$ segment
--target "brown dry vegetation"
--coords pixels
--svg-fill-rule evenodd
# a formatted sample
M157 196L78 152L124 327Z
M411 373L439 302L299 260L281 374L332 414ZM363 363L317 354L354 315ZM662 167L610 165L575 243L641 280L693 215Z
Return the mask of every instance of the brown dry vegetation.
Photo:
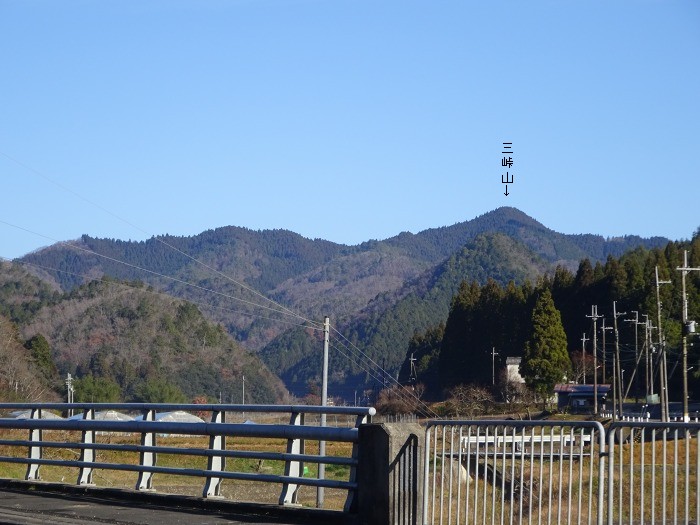
M268 503L277 503L282 488L279 484L232 480L224 480L222 487L222 496L233 501ZM205 482L205 478L179 475L154 474L153 485L155 490L162 493L201 497ZM249 459L227 458L225 471L282 475L284 471L284 463L280 461ZM93 473L93 482L100 487L135 489L139 473L120 470L96 469ZM285 452L287 443L285 439L274 439L235 438L227 440L226 449L266 452ZM207 469L207 458L201 457L166 454L158 454L157 465L183 469ZM77 483L79 471L73 467L40 466L40 476L43 481L62 483ZM207 450L209 438L196 436L157 437L157 445ZM138 465L139 453L107 450L96 452L96 461L117 464ZM80 449L67 448L43 448L43 459L79 460ZM26 465L0 461L0 478L25 479ZM96 436L99 443L139 445L140 435L125 435L104 434ZM324 508L342 509L347 493L341 490L326 489ZM45 441L63 442L81 440L78 432L45 431L43 437ZM326 465L326 479L349 480L349 467ZM316 506L316 488L303 486L299 493L299 503L306 506ZM351 444L341 443L327 443L326 454L347 457L351 452ZM0 445L0 457L27 457L27 449ZM27 431L5 431L0 431L0 439L27 439ZM317 477L317 465L307 464L308 471L305 477ZM318 451L318 442L307 442L306 451L313 454Z

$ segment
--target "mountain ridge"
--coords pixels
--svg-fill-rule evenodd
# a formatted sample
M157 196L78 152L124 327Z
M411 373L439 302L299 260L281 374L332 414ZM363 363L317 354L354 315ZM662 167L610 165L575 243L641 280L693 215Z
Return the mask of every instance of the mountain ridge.
M191 237L161 236L138 242L97 239L84 235L76 248L61 244L25 256L20 262L55 269L36 271L66 291L104 275L123 280L141 280L157 289L200 305L204 314L221 325L247 348L263 352L267 364L283 375L271 350L287 340L300 351L279 360L294 368L305 359L305 344L299 336L282 337L291 325L311 322L329 314L336 325L351 328L351 340L361 346L372 344L373 336L384 327L396 336L393 344L399 346L449 306L449 292L454 293L461 280L494 274L503 279L521 279L554 270L559 264L573 270L586 257L595 263L637 247L652 248L664 246L669 240L659 237L645 239L634 235L611 239L592 234L569 235L556 232L516 208L502 207L467 221L414 233L403 232L384 240L370 240L350 247L321 239L309 239L288 230L256 230L235 226L216 228ZM440 268L463 252L466 246L472 259L468 269L449 273L452 281L440 280L443 293L432 292L435 303L425 302L421 294L432 289L425 279L438 283ZM392 367L405 348L392 348L385 340L380 347ZM489 247L502 255L512 268L498 267L498 255L478 254ZM277 307L262 297L268 297L298 314L274 313ZM423 316L396 314L410 307L423 311ZM372 329L361 320L370 317L378 324ZM474 262L485 256L489 263L481 268ZM529 269L526 275L518 273L518 264ZM309 379L296 377L298 385Z

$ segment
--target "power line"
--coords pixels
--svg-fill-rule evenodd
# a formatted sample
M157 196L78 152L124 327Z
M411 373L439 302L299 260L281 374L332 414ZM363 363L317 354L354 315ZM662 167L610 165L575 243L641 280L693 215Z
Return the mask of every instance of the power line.
M423 401L414 394L405 390L402 385L381 366L363 351L344 336L336 329L332 327L333 331L341 337L340 344L349 351L359 354L357 364L359 366L375 380L383 383L388 375L393 385L399 387L397 391L402 399L417 402L427 411L427 414L431 414L435 417L438 417L436 413L429 408ZM367 361L373 365L373 369L379 371L378 375L371 373L371 367L363 366L361 358ZM347 354L341 351L348 358Z
M286 308L281 311L273 308L217 291L170 276L112 257L102 254L93 250L56 239L5 221L0 220L4 224L50 240L58 244L89 253L113 262L194 288L253 306L264 309L283 315L291 315L311 324L310 328L318 330L318 323L304 318ZM418 402L428 414L437 415L424 403L416 396L403 391L403 387L383 368L336 329L332 328L341 338L341 344L351 353L359 354L356 358L356 364L374 379L383 382L389 376L394 385L399 387L396 394L405 401ZM41 268L45 270L61 272L82 277L88 277L74 272L41 266L37 264L20 261L21 263ZM236 312L253 317L262 318L282 322L286 321L237 311ZM190 302L211 308L216 308L224 310L229 309L195 301ZM363 364L363 358L371 363L379 373L375 373L369 368ZM338 349L342 354L352 361L350 356L335 345L334 348ZM304 324L286 322L295 326L304 326Z
M56 243L67 247L86 252L113 262L169 280L181 284L203 291L217 295L259 308L264 309L278 313L282 315L289 315L314 325L318 325L318 322L307 319L285 308L281 311L274 308L237 297L205 287L174 277L152 270L112 257L108 256L87 248L69 243L65 241L61 241L2 220L0 218L0 223L25 231L52 241Z
M273 321L297 327L306 327L315 330L320 330L314 326L309 326L305 323L296 323L282 319L270 317L252 313L248 311L234 309L190 299L180 299L204 308L214 309L237 314L249 317ZM92 279L89 275L64 270L25 261L13 261L0 255L0 259L11 264L16 264L24 266L29 266L48 271L70 275L87 279ZM171 299L179 299L166 292L148 288L144 290L135 285L122 281L101 280L101 282L107 285L133 289L138 289L147 293Z
M234 283L249 292L273 304L289 315L295 316L311 324L316 324L321 325L321 323L306 318L286 307L267 297L260 292L240 282L181 250L169 243L127 220L119 215L50 178L34 168L0 151L1 155L55 186L120 221L148 236L205 268L226 279ZM1 220L9 226L14 226ZM30 231L23 228L19 228L25 231ZM129 264L122 261L123 264ZM42 237L49 238L45 236L41 235Z
M223 293L145 268L111 257L99 253L92 250L54 239L0 220L4 224L54 241L72 248L87 252L110 261L118 263L166 279L210 293L218 295L256 307L273 311L281 315L290 315L309 324L313 327L319 328L321 324L305 317L280 304L254 289L240 282L186 253L159 237L153 235L115 213L78 193L46 176L34 168L0 151L1 155L55 186L124 223L137 230L147 235L151 235L153 239L174 251L184 256L212 272L234 283L243 289L257 296L274 305L277 309ZM351 346L346 348L357 351L377 369L386 375L386 371L366 354L334 328L335 332ZM400 387L402 387L392 376L391 380ZM419 401L418 397L414 396Z

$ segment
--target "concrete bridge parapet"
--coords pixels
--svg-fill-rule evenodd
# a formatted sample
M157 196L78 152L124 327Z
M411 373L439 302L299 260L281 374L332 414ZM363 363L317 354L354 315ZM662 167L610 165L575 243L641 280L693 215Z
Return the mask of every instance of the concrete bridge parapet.
M359 430L358 483L357 513L359 521L364 525L414 525L422 522L422 474L424 439L425 431L419 424L414 423L387 423L362 425Z

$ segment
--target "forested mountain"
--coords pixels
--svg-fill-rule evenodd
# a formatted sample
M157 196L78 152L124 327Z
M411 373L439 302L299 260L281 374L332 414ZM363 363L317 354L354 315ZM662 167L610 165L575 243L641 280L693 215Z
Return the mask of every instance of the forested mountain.
M58 244L23 257L20 262L31 263L33 272L45 279L54 281L64 291L104 275L123 280L141 280L169 293L210 307L201 306L208 316L223 324L229 332L252 348L261 348L284 329L284 325L267 319L248 303L263 303L255 291L276 300L308 317L320 320L326 314L337 320L350 318L378 295L397 291L408 281L442 262L479 235L485 233L502 233L520 242L546 261L575 269L580 259L603 260L610 254L617 255L637 246L656 247L664 245L666 240L661 238L643 239L631 237L609 240L593 235L565 235L552 231L517 209L504 207L465 222L412 234L406 232L382 241L368 241L356 246L346 246L319 239L311 240L285 230L255 231L238 227L223 227L190 237L159 236L142 242L98 239L85 235L77 241Z
M316 374L314 338L308 328L294 328L304 319L320 321L327 314L351 342L396 373L410 337L447 317L450 300L462 279L484 281L490 276L503 285L510 279L520 282L560 265L573 270L584 257L596 263L639 246L650 248L664 246L666 239L630 237L608 240L596 235L565 235L552 231L515 208L500 208L469 221L412 234L406 232L382 241L371 240L356 246L346 246L323 240L310 240L285 230L257 231L236 227L223 227L190 237L160 236L141 243L85 237L71 243L62 243L25 256L18 261L65 292L104 275L123 280L139 280L159 290L194 302L208 318L220 324L249 349L262 350L267 363L283 376L296 393ZM360 382L369 379L357 367L335 367L337 383ZM264 298L268 297L299 314L299 318L283 313ZM334 359L347 360L342 354Z
M433 395L458 384L473 383L491 386L494 357L497 369L503 369L506 357L522 357L526 343L532 331L531 319L537 290L549 290L560 313L570 355L578 358L577 380L586 371L581 356L583 334L587 334L587 361L592 360L592 305L596 305L598 314L604 317L609 329L613 324L613 300L618 313L625 313L618 321L621 367L627 371L626 379L635 378L631 390L633 395L645 395L646 361L640 357L645 341L645 320L649 319L656 327L657 313L655 274L657 266L661 281L671 281L659 289L662 306L662 326L670 375L671 399L678 399L680 390L681 320L681 273L676 269L683 266L683 251L688 250L690 267L700 267L700 229L691 241L671 242L663 249L635 249L618 257L608 256L604 264L582 260L575 273L561 267L533 282L500 284L491 278L486 284L473 280L462 283L443 322L415 336L410 342L402 369L402 380L408 381L411 355L416 361L416 382L424 382ZM601 331L598 335L597 356L601 381L611 382L614 338L610 332L605 343ZM686 281L689 320L700 320L700 274L690 271ZM700 345L696 339L689 344L689 364L692 369L690 385L693 397L700 395ZM659 356L658 331L652 332L654 347L649 355L652 367L657 373ZM605 324L601 318L597 324L599 332ZM587 362L589 381L593 363Z
M365 354L362 358L348 362L348 354L356 357L357 351L339 346L331 358L331 369L335 371L331 381L336 392L346 396L359 385L371 385L382 378L369 376L364 370L369 358L394 374L402 362L406 347L414 333L422 331L446 319L452 298L464 279L473 279L483 283L490 278L503 282L514 280L520 282L534 279L548 268L547 263L520 243L502 234L480 235L435 267L406 283L397 291L380 295L340 330L348 339L350 344ZM319 343L313 332L298 330L273 342L263 350L262 357L296 394L302 393L308 378L317 376L320 369Z
M191 401L196 397L224 398L229 401L241 402L243 374L247 380L247 402L274 402L284 400L286 391L280 381L262 364L257 356L246 351L228 335L223 327L204 318L195 305L154 290L140 282L125 282L107 278L79 286L64 294L53 293L43 284L15 264L0 263L0 310L8 323L14 323L18 341L30 341L38 337L45 339L50 353L48 357L58 380L57 389L62 387L61 378L70 372L76 379L76 400L89 391L89 397L82 401Z

